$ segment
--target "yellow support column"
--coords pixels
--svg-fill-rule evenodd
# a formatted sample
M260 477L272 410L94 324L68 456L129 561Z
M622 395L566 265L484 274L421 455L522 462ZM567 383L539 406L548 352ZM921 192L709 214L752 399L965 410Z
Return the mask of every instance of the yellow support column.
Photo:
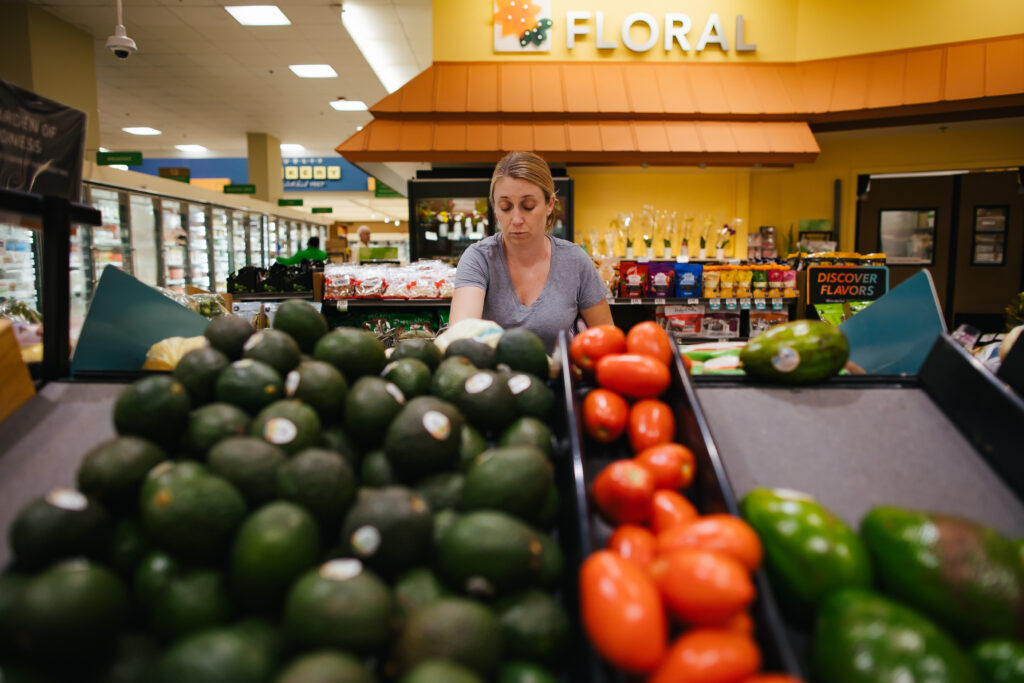
M248 166L248 182L255 185L255 198L273 203L283 196L282 161L279 139L269 134L249 132L247 136Z

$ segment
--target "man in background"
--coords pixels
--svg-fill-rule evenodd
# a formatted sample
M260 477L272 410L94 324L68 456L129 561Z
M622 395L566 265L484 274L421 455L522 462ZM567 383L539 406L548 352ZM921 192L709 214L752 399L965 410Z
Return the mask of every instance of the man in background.
M307 244L307 248L299 251L290 258L278 257L276 262L286 265L295 265L300 264L303 260L327 262L327 253L320 249L320 244L319 237L313 236L308 239Z
M357 231L359 241L353 244L350 249L351 253L351 259L352 263L359 263L360 259L360 250L365 247L366 248L370 248L371 229L366 225L361 225Z

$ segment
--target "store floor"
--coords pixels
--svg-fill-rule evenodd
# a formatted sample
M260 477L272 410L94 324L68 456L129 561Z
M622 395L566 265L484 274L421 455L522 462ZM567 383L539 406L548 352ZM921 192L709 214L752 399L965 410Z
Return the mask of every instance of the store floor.
M112 418L113 404L124 385L118 384L53 382L44 386L38 394L0 425L0 529L4 530L4 538L0 546L0 568L8 563L10 555L6 534L14 517L24 504L56 487L74 487L78 465L86 451L96 444L115 436Z
M785 488L808 493L856 527L867 510L879 504L958 515L996 528L1011 538L1024 537L1024 505L921 388L905 387L831 388L789 388L702 386L696 391L734 490L739 500L754 487Z

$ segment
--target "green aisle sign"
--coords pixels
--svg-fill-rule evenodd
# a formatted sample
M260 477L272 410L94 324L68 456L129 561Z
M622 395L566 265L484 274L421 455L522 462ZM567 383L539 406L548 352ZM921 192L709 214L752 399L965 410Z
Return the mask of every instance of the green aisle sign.
M375 198L396 198L403 197L403 195L379 180L375 179L374 194Z
M303 206L303 199L278 199L277 202L278 206Z
M223 192L227 194L255 194L255 184L229 184L224 186Z
M314 214L326 214L333 213L333 207L313 207L310 211Z
M102 166L118 164L119 165L138 166L142 165L142 153L138 151L128 151L126 152L97 152L96 156L97 164Z

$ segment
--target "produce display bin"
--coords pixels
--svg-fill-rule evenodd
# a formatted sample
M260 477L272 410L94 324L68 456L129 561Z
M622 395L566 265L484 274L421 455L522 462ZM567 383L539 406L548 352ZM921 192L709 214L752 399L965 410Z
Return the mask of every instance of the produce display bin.
M782 488L807 492L857 530L866 511L881 504L954 515L993 527L1010 538L1024 537L1024 479L1021 475L1019 425L1024 423L1024 402L947 335L939 338L917 376L842 376L805 388L752 383L741 377L695 377L697 392L726 473L740 499L755 487ZM809 659L809 632L783 603L780 607L788 635L803 668Z
M576 553L571 562L577 568L586 556L605 547L613 528L598 515L588 496L588 490L594 478L613 460L630 457L632 453L621 441L607 445L597 444L584 437L582 418L582 401L591 386L572 372L567 339L564 333L560 337L558 352L561 358L563 390L571 450L573 480L571 489L559 488L564 493L571 492L575 508L576 524L571 546ZM736 497L689 375L685 370L678 351L674 350L670 387L662 398L673 409L676 420L676 441L690 448L695 455L697 471L693 484L685 493L701 514L722 513L739 514ZM802 676L802 668L780 615L779 607L763 570L759 570L753 575L757 598L750 611L755 623L755 638L762 652L765 669ZM575 680L596 683L611 683L628 679L602 661L586 642L580 646L587 671L577 671Z

